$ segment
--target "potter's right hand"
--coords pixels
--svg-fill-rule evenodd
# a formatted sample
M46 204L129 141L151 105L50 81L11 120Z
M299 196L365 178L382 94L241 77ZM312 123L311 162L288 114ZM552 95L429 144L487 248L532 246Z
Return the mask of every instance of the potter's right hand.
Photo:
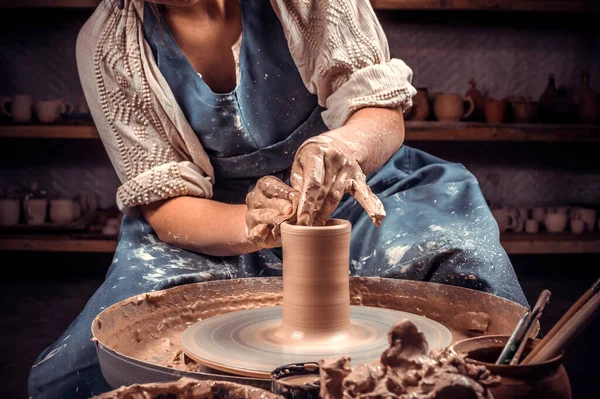
M280 231L280 225L285 221L295 218L299 199L299 192L286 184L278 178L271 176L267 176L258 180L256 186L246 197L247 212L246 215L247 237L249 241L260 248L273 248L281 246Z

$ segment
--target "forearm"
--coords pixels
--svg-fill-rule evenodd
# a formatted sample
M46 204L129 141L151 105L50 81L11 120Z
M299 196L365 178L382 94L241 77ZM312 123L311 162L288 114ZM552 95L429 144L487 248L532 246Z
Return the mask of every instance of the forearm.
M143 207L142 211L147 221L153 228L160 239L165 242L187 250L214 256L233 256L257 251L258 247L249 242L246 236L245 214L247 209L246 205L230 205L207 199L183 196L152 204Z
M403 143L405 132L403 115L401 109L375 108L365 108L354 113L344 126L326 133L326 135L341 139L352 148L356 158L364 173L369 174L377 170L385 164L395 152L399 150Z

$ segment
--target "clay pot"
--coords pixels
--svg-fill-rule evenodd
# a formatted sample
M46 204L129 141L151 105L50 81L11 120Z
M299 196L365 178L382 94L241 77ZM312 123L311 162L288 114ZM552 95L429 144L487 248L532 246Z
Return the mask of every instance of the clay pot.
M490 98L486 100L485 107L484 109L486 121L491 124L499 124L504 122L506 114L506 100L498 100Z
M597 94L590 88L589 79L589 73L586 71L582 73L581 80L581 86L574 95L573 100L577 108L578 122L584 124L596 124L600 118L600 100Z
M431 111L430 106L428 88L418 88L416 95L412 98L413 102L413 105L410 109L405 116L405 120L414 121L424 121L428 119Z
M437 94L434 99L434 111L435 115L439 121L452 122L457 122L470 116L474 112L475 108L474 100L470 97L466 97L464 98L458 94ZM465 101L468 105L468 106L465 112Z
M553 233L560 233L564 231L568 224L569 220L568 216L566 214L556 213L546 213L544 220L544 224L548 232Z
M529 101L518 101L512 103L512 108L513 116L516 122L521 123L529 123L534 122L538 111L538 103Z
M455 351L466 356L467 361L486 366L491 373L501 377L500 386L489 388L495 399L571 399L571 389L569 379L562 362L562 355L544 363L528 365L496 365L495 363L509 337L496 335L487 335L463 340L456 343L452 346ZM530 339L521 357L522 360L541 340L536 339Z

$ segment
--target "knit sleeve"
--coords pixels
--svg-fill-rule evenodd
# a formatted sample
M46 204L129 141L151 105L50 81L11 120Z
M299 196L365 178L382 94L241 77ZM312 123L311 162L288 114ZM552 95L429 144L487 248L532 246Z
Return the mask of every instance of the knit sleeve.
M333 129L343 125L354 112L365 107L380 107L408 109L412 104L412 97L416 94L416 90L412 85L412 71L401 59L391 59L387 39L369 0L270 0L283 26L291 54L306 86L310 92L318 95L319 103L327 109L323 114L324 121L329 128Z
M79 32L76 49L78 71L83 90L98 132L113 166L122 184L117 191L117 205L124 213L132 213L138 206L169 198L186 195L208 198L212 197L213 170L207 157L193 133L185 135L181 133L182 126L190 129L182 113L173 111L175 107L157 81L158 74L149 66L147 55L149 50L142 45L141 32L136 28L138 21L130 20L136 16L135 8L128 13L112 12L110 2L104 1Z

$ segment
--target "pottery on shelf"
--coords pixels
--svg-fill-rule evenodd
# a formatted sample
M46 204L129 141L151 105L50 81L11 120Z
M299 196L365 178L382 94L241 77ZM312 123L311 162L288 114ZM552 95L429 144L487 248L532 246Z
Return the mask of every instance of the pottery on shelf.
M577 114L578 122L582 124L597 124L600 118L600 100L598 94L593 91L590 86L590 79L589 72L584 71L581 76L581 85L575 93L573 97L573 101L577 108Z
M512 114L516 123L530 123L535 121L537 116L538 108L538 103L533 101L520 100L512 103Z
M461 95L452 93L443 93L441 94L437 94L434 99L434 114L439 121L448 122L457 122L470 116L474 112L475 106L474 100L470 97L462 97ZM466 102L469 107L464 107Z
M413 106L406 112L405 116L405 120L410 121L424 121L428 119L431 111L430 106L428 88L418 88L416 95L412 98Z
M488 98L485 103L485 109L484 107L485 117L486 121L491 124L499 124L505 122L507 104L505 100L500 100Z
M477 89L477 85L475 80L472 77L468 82L470 89L466 92L465 97L470 97L473 99L475 106L473 113L469 119L479 121L483 121L485 117L484 112L485 102L485 98L483 94Z

